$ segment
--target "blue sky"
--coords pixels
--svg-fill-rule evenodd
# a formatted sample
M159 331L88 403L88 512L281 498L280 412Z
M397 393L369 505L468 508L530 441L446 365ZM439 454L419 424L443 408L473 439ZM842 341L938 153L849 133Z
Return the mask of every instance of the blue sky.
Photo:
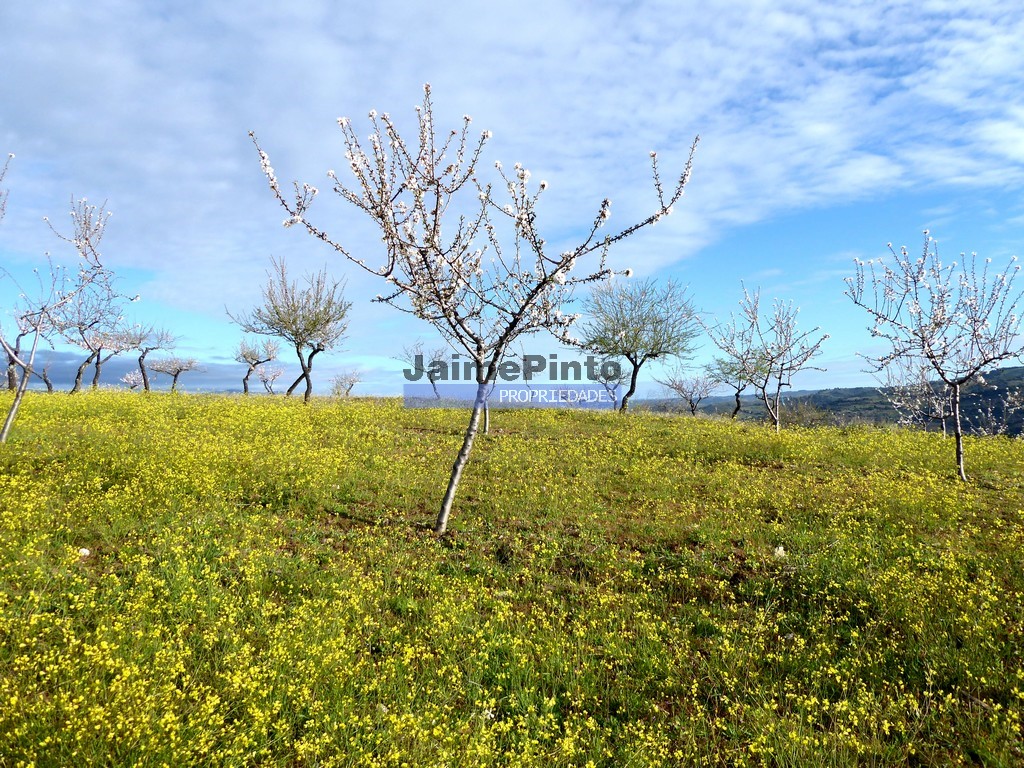
M284 229L246 132L255 130L283 182L298 179L325 187L326 170L344 166L336 117L349 116L367 132L370 108L412 118L424 81L432 84L437 122L457 126L464 113L495 134L485 160L522 163L550 185L543 208L550 243L569 245L606 196L613 201L613 223L626 223L653 211L648 152L657 149L665 175L683 165L692 136L701 134L691 185L673 217L621 244L610 257L613 268L686 283L702 310L725 319L741 297L740 283L801 306L801 325L831 334L819 362L828 373L808 373L796 382L801 388L871 384L856 353L870 351L866 320L842 293L854 259L881 256L888 241L917 249L927 227L948 255L971 250L999 261L1024 250L1024 11L1019 2L592 2L553 0L510 3L330 2L135 2L108 0L74 3L9 0L0 6L4 74L0 81L0 153L13 152L7 215L0 225L0 264L22 278L50 251L60 260L62 248L41 220L64 215L71 195L106 202L113 215L102 246L106 261L121 277L124 292L143 296L126 311L130 319L164 324L180 336L179 353L201 358L208 372L182 378L185 389L234 385L242 374L230 356L241 335L224 310L245 310L257 302L270 256L284 257L294 273L327 267L346 279L353 317L344 350L317 358L317 389L339 368L358 367L365 377L356 393L399 393L402 366L391 358L419 337L432 342L430 326L369 300L382 290L372 277L358 273L298 228ZM381 256L379 241L352 210L324 194L311 216L371 263ZM9 332L16 289L0 284L0 324ZM528 351L552 352L558 346L538 339Z

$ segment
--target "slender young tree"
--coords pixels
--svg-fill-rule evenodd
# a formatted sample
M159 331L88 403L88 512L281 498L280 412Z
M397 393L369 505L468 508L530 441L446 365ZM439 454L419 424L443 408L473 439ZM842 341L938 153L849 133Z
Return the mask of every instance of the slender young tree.
M719 382L708 370L689 372L679 365L668 372L663 379L654 379L669 391L684 401L692 415L696 416L701 402L709 396L719 386Z
M264 364L257 367L256 372L267 394L274 394L274 387L276 382L284 373L284 368L278 366L272 367Z
M942 264L936 243L925 229L922 253L915 259L904 246L897 252L890 243L891 264L887 259L855 260L856 274L847 279L847 295L871 317L870 335L888 344L888 351L876 357L864 356L876 371L881 371L900 359L925 360L949 391L950 419L954 431L956 472L966 482L961 411L961 389L985 371L993 369L1004 360L1021 357L1020 312L1024 292L1013 287L1020 268L1015 255L1003 271L991 270L991 258L979 263L976 254L961 254L959 263Z
M141 385L145 392L150 392L149 374L146 365L146 359L150 353L159 350L167 351L173 349L177 342L176 337L164 328L160 328L150 325L136 325L127 331L126 336L127 348L139 352L138 361L138 369Z
M753 377L751 372L756 371L756 366L742 356L738 361L728 357L719 357L714 359L708 368L708 373L713 379L717 386L727 387L732 392L734 399L734 405L729 418L736 419L742 408L741 396L750 384Z
M829 338L828 334L819 335L819 327L804 332L797 329L799 309L790 302L775 300L771 316L763 317L760 311L759 290L751 294L744 286L739 315L732 314L729 323L708 329L713 342L730 360L745 366L741 375L749 380L762 403L776 432L781 430L781 391L792 386L792 377L802 370L824 370L810 365L810 361L819 354L823 343Z
M198 360L194 358L185 358L174 356L153 361L150 366L151 370L156 373L161 373L172 377L171 393L176 392L179 378L183 373L202 370Z
M347 369L332 377L331 382L331 393L333 397L349 397L354 387L362 381L362 376L358 371Z
M485 180L479 159L491 132L470 139L470 117L465 115L459 129L438 132L435 124L429 84L418 109L417 139L406 142L388 114L368 113L373 128L366 147L349 119L338 119L346 149L346 163L355 182L348 187L333 170L327 174L334 191L350 205L367 215L381 233L386 258L377 266L368 265L308 217L318 191L313 185L294 183L294 195L284 191L266 154L253 136L271 190L287 213L286 226L299 225L356 265L386 281L388 287L377 299L429 322L453 348L466 351L478 371L472 413L433 528L438 534L445 532L458 483L472 449L488 390L509 347L522 336L547 330L566 338L575 317L564 315L560 309L577 285L606 279L611 274L604 263L610 246L670 213L689 177L692 157L673 189L665 195L658 174L656 156L652 153L657 206L651 216L612 235L600 235L611 214L611 202L605 199L580 243L554 256L537 228L536 205L547 184L531 185L529 171L517 163L509 173L497 162L495 186ZM578 277L573 272L587 257L595 257L589 271Z
M246 314L231 317L246 332L282 338L294 348L300 364L301 373L285 394L290 396L302 381L306 382L304 401L308 402L312 393L312 381L311 374L314 358L322 352L335 348L345 337L351 303L344 300L344 282L329 279L326 268L317 273L306 277L306 287L300 288L298 283L288 278L285 261L271 258L272 268L262 292L263 303Z
M64 236L51 226L51 230L63 241L73 245L79 260L73 275L50 259L48 276L38 275L38 290L34 298L24 298L26 304L18 312L18 328L27 327L31 329L32 343L27 353L17 351L0 335L0 346L22 371L20 382L0 434L0 443L6 442L34 369L35 358L41 340L48 340L55 335L68 333L66 307L89 302L83 297L92 293L102 296L112 292L113 275L102 263L98 247L110 215L102 209L71 199L72 234ZM91 321L83 315L76 314L86 325ZM27 293L22 289L22 295L28 297Z
M253 341L242 339L235 351L234 359L238 362L247 366L246 372L242 379L243 389L243 394L249 395L249 380L253 372L263 365L276 359L279 353L280 343L273 339L265 339L261 341Z
M418 340L414 344L403 348L402 355L396 359L409 365L409 369L415 377L425 376L432 388L435 397L438 401L441 397L437 383L441 380L440 376L441 364L445 365L449 362L448 350L443 347L438 347L427 350L422 340Z
M57 333L67 342L83 349L88 355L78 368L71 393L80 392L86 368L98 362L101 368L104 347L109 344L120 345L122 301L126 298L115 291L115 277L109 269L104 269L86 286L70 295L51 315L53 325ZM103 207L92 206L84 199L78 201L72 200L71 214L75 223L75 230L69 235L62 234L46 219L47 224L56 236L81 251L83 240L82 229L88 229L88 241L95 247L101 239L110 216Z
M672 356L686 359L693 353L699 330L697 313L685 288L670 280L661 287L651 279L638 282L609 281L595 286L584 306L585 319L581 324L580 347L598 354L623 358L630 364L629 385L619 404L620 412L626 412L629 401L636 391L639 372L646 362Z

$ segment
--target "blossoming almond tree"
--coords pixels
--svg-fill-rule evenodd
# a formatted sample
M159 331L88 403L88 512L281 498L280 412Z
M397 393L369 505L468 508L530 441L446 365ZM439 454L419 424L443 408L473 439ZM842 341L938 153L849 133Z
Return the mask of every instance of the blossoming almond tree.
M775 300L771 316L762 316L760 309L760 291L751 293L743 286L743 298L740 302L740 314L731 316L729 323L713 327L705 326L713 342L732 364L732 374L739 381L749 381L763 404L776 433L781 429L782 390L791 387L793 376L802 370L824 370L810 365L810 361L819 354L823 343L829 338L828 334L818 335L819 328L803 331L798 330L799 308L788 302ZM736 401L739 406L739 389L736 389Z
M171 393L177 392L177 385L180 377L183 373L203 370L198 360L190 357L187 358L175 356L165 358L153 361L150 365L150 369L156 373L161 373L172 377Z
M83 305L91 302L86 297L92 294L101 297L112 295L113 273L102 264L98 247L110 214L103 209L89 204L84 200L72 201L71 214L73 227L71 235L63 235L51 225L51 229L57 237L74 246L78 259L73 272L49 260L49 274L45 277L37 271L38 291L32 299L22 292L25 305L18 312L17 318L20 330L31 329L32 343L27 353L15 349L0 335L0 346L22 371L22 377L4 424L0 431L0 444L6 441L31 377L39 342L56 334L69 334L68 317L74 314L86 329L102 320L75 312L67 313L70 304Z
M477 392L469 422L433 529L440 534L446 530L456 489L473 445L488 390L509 347L521 337L546 330L565 340L576 317L560 311L577 285L603 280L611 275L606 259L610 246L669 214L688 183L696 139L691 147L689 160L674 187L666 194L659 177L656 154L651 154L658 206L650 216L614 234L601 235L611 213L611 202L605 199L578 244L554 254L537 228L537 204L548 183L530 184L530 172L517 162L509 172L496 162L494 183L484 181L480 157L491 132L471 138L468 114L457 129L439 133L435 125L429 83L421 106L417 106L418 133L414 141L403 139L389 114L368 113L372 131L365 145L348 117L337 120L346 146L345 157L354 182L349 186L332 170L327 174L336 195L369 217L380 231L385 248L382 263L369 265L307 217L318 191L313 185L294 183L294 194L285 193L267 156L252 133L270 189L287 212L286 226L299 225L356 265L386 281L387 287L376 299L431 323L452 347L464 350L476 364Z
M276 382L284 373L284 368L279 366L270 366L265 363L257 367L256 372L267 394L274 394L274 386Z
M168 329L147 324L143 325L138 324L127 329L125 333L125 344L128 349L140 352L137 359L138 367L139 381L144 391L148 393L150 389L149 374L146 365L146 359L150 353L159 350L168 350L173 349L177 342L176 338Z
M936 243L925 229L922 253L915 260L903 246L898 252L888 245L894 260L891 266L883 260L855 261L856 274L846 279L848 296L872 318L871 335L889 344L889 351L876 357L865 357L880 372L902 360L925 361L948 389L951 421L955 439L955 458L959 479L966 481L960 399L962 387L1003 360L1022 357L1019 310L1024 294L1013 285L1020 268L1015 255L1003 271L990 272L991 258L979 264L976 254L961 255L961 261L943 265Z
M243 388L243 394L249 395L249 380L253 372L265 364L277 359L280 348L279 342L274 339L253 340L243 339L239 344L234 353L234 360L247 366L246 372L242 380Z
M669 391L684 401L693 417L697 415L700 403L705 399L710 396L720 383L710 371L706 368L696 371L687 371L682 365L677 365L667 373L663 379L655 378L657 382L661 384Z

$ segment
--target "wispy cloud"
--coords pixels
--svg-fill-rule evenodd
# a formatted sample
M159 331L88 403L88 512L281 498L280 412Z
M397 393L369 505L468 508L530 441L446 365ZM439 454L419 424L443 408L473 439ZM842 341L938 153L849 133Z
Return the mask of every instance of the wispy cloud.
M38 219L62 211L71 193L107 200L115 213L105 250L115 268L133 268L151 276L142 293L168 307L220 317L222 305L245 306L255 300L271 252L310 269L331 258L318 243L279 226L282 216L268 194L246 131L256 129L282 177L317 181L340 160L341 144L333 119L344 113L360 120L371 106L410 121L424 80L433 84L438 113L456 123L465 111L495 133L492 158L522 162L552 183L544 215L556 238L570 238L606 195L613 200L613 222L625 222L648 211L653 203L646 153L659 149L666 174L682 166L693 134L703 134L692 184L678 214L616 256L647 274L691 256L732 229L790 212L932 188L1017 188L1024 186L1024 12L1018 3L902 2L750 2L686 8L671 0L630 3L553 0L503 4L390 2L360 3L303 2L285 10L279 3L144 3L98 0L81 3L7 3L0 11L6 75L0 79L0 150L19 154L8 180L13 189L0 243L7 259L34 257L52 245ZM370 229L345 209L322 202L320 212L345 241L372 259L380 244ZM369 338L384 314L357 301L356 315ZM353 275L349 292L370 297L379 291L367 279Z

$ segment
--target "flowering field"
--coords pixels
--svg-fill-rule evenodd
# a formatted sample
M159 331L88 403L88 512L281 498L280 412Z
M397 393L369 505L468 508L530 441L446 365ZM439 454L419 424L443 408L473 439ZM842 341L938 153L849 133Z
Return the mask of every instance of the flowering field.
M1024 441L967 440L969 485L954 480L951 444L936 435L855 428L783 431L703 419L550 411L494 413L491 434L480 437L460 490L450 534L439 540L429 531L467 416L457 411L403 410L396 402L296 402L283 399L98 393L70 396L29 394L8 445L0 447L0 765L531 766L1023 764L1024 745Z

